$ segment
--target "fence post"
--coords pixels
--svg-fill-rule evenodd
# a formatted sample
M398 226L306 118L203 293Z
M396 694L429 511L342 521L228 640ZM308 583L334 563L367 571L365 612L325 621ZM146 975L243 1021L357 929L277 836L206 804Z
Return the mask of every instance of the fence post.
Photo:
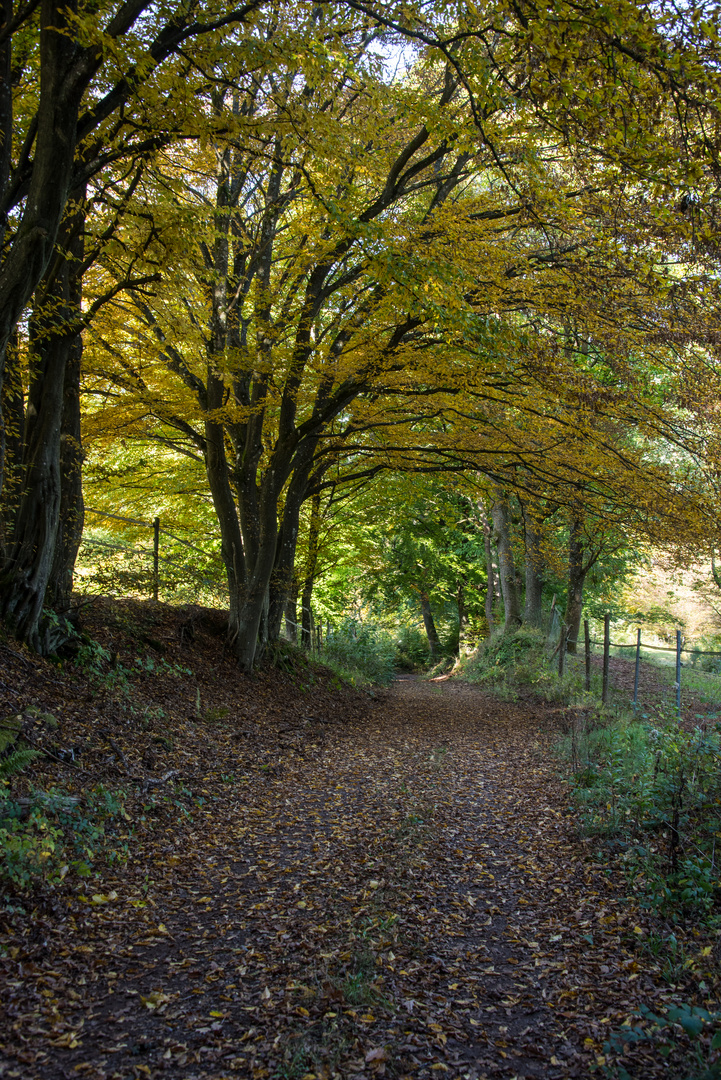
M585 690L590 693L591 685L591 653L590 632L589 621L585 618L584 623L585 651Z
M561 636L559 646L558 674L560 679L564 673L565 659L567 647L567 637L568 629L564 622L561 627Z
M641 636L641 627L637 627L637 639L635 665L634 688L633 708L635 713L638 707L638 692L639 682L640 660Z
M676 635L676 705L679 718L681 709L681 631L677 628Z
M606 705L608 694L609 672L610 646L610 614L606 613L604 617L604 645L603 668L602 695L602 703Z
M153 525L154 535L153 558L153 599L157 602L159 593L159 545L160 519L156 515Z

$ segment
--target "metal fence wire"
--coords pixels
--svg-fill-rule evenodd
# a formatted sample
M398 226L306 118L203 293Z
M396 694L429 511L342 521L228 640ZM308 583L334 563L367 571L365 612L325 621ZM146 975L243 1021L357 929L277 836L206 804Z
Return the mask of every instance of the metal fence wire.
M135 571L136 591L146 591L153 600L158 600L163 580L162 565L172 568L172 572L165 575L166 588L171 586L171 580L185 579L195 583L196 593L202 586L212 597L223 601L226 595L224 586L220 580L213 580L193 565L172 555L161 554L161 536L166 536L177 544L207 558L208 554L199 547L161 526L159 517L155 517L152 522L86 507L85 512L98 518L122 522L129 525L153 530L153 547L143 545L139 546L95 536L88 532L84 534L81 546L81 556L89 557L96 554L97 549L108 552L121 552L132 561L138 560L141 567L140 572Z
M552 661L558 653L558 675L563 676L566 652L573 651L585 655L585 690L591 691L593 657L602 654L601 701L607 705L612 695L616 704L625 701L637 712L649 705L671 707L680 715L683 704L687 709L697 705L706 716L709 707L721 709L721 651L703 649L697 644L685 641L680 630L676 630L674 645L659 645L643 641L643 627L636 628L636 642L613 642L610 633L610 614L605 614L603 640L591 637L588 619L584 621L584 641L572 642L566 639L566 627L561 622L554 635L554 622L552 617L548 642L552 642L558 634L558 643L552 654ZM632 663L633 680L629 679L631 671L611 664L612 657Z

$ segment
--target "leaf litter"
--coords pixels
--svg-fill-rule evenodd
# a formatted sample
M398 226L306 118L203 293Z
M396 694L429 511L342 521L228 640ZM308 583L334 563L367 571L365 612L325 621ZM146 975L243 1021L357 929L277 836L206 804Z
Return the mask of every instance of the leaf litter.
M552 750L564 715L534 703L512 704L450 679L438 685L407 677L374 696L338 687L318 666L269 668L253 679L242 676L222 647L222 620L208 612L104 600L85 619L110 658L101 679L9 651L3 656L4 711L45 710L60 722L46 734L50 754L33 776L74 796L96 781L126 791L126 859L94 866L92 878L71 874L34 894L9 897L3 916L1 1076L26 1079L178 1077L323 1079L380 1077L559 1078L608 1073L607 1039L645 1006L657 1011L688 997L707 1008L717 1001L718 978L690 962L671 983L644 944L653 930L649 916L636 908L618 871L581 837ZM649 1043L624 1051L624 1066L633 1077L669 1076L669 1062ZM138 664L138 640L151 635L163 664ZM131 673L121 686L109 676L118 669ZM678 1032L679 1061L688 1048Z

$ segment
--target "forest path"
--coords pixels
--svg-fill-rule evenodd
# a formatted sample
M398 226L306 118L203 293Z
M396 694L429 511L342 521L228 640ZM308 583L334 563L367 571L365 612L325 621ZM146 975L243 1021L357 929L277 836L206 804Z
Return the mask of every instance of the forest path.
M586 1077L599 1063L603 1039L640 999L652 1004L657 991L634 949L634 917L620 890L577 837L554 759L547 712L497 701L467 684L400 679L366 717L314 716L312 729L287 730L268 762L195 818L192 829L155 837L142 866L122 868L107 878L106 891L58 910L56 928L19 955L9 1019L17 1041L7 1041L1 1075L24 1080L237 1077L325 1080L332 1077Z

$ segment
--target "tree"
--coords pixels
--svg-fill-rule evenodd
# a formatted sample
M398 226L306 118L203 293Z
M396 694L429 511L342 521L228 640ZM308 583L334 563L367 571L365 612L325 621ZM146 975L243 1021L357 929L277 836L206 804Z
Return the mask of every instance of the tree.
M153 434L203 458L219 521L230 596L230 631L246 671L253 666L267 610L267 633L277 635L291 582L301 506L371 430L396 425L403 453L474 462L504 491L511 461L546 482L552 470L573 490L571 455L544 467L532 418L544 415L553 431L588 437L598 407L658 430L658 410L649 406L650 365L669 356L669 334L648 345L678 311L691 318L696 297L670 292L675 273L659 256L660 247L681 252L698 226L697 213L667 213L667 193L679 176L678 151L657 145L654 116L667 115L662 90L689 106L673 133L713 164L716 158L699 133L709 113L693 87L716 80L714 36L702 26L692 41L684 17L660 7L652 16L631 4L569 6L559 1L551 19L525 5L485 4L483 21L462 9L363 4L282 8L221 47L218 31L248 17L250 10L216 10L201 25L185 12L169 23L126 7L96 35L80 17L66 35L88 82L64 112L43 92L39 114L66 124L78 115L77 154L65 171L78 183L128 155L157 152L152 215L191 219L195 244L166 262L157 294L114 305L125 326L104 340L116 368L110 376L158 422ZM368 45L380 24L417 43L414 70L391 82ZM156 92L163 84L185 102L194 85L205 103L200 122L162 126L167 114ZM80 114L106 64L100 45L123 40L108 69L114 89ZM163 80L163 67L181 40L208 40L208 64L197 49ZM66 86L70 54L58 47L44 86ZM587 471L592 475L616 449L597 437ZM26 223L18 216L4 269L11 273ZM54 50L52 6L45 5L41 38ZM43 160L40 124L33 165L23 158L29 184ZM510 415L525 416L523 438L507 426ZM174 137L202 136L183 153ZM607 353L601 377L592 367L600 349ZM607 134L599 122L604 108L615 118ZM568 348L568 325L577 327L578 347ZM22 588L12 570L6 581L14 595ZM177 81L187 62L197 80ZM131 355L138 341L146 354L138 361ZM562 148L548 141L561 132Z
M186 43L243 22L259 4L259 0L237 9L222 7L206 10L204 23L187 9L161 11L142 0L98 8L70 8L46 0L21 8L14 18L9 7L0 40L5 83L0 99L1 168L0 203L4 223L0 269L0 404L6 403L3 385L7 356L17 365L18 349L7 350L18 322L34 294L27 415L21 446L22 407L0 423L0 487L5 504L0 591L0 614L21 638L43 652L57 645L57 623L40 624L49 584L52 600L66 608L82 523L79 388L82 320L79 316L84 266L83 241L86 185L114 162L141 157L168 139L161 108L148 124L152 95L163 89L163 66ZM25 67L37 72L41 91L36 105L22 82ZM187 89L176 73L170 86L171 108ZM17 370L11 373L12 401L22 406ZM148 96L142 102L137 95L142 88Z

